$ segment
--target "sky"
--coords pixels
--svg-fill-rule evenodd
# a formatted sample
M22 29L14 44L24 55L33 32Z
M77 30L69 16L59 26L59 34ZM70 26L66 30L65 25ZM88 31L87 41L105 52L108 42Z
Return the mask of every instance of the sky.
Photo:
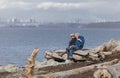
M42 22L67 22L78 21L82 23L94 22L107 21L120 21L120 0L0 0L0 17L3 18L14 18L27 19L31 18L38 19Z

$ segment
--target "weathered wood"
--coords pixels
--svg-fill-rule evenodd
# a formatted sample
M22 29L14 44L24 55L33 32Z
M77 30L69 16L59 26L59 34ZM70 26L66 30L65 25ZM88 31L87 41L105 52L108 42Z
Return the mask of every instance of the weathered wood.
M112 76L110 72L106 69L100 69L96 71L95 70L94 77L97 78L112 78Z
M102 66L107 66L118 63L118 60L116 59L108 62L107 62L99 64L92 65L79 68L78 68L71 70L59 72L47 74L45 75L40 75L36 77L38 78L68 78L73 75L77 75L81 73L88 72L86 71L92 70L98 68Z
M104 43L101 45L95 48L95 49L97 52L101 52L105 51L108 52L106 51L111 51L118 46L119 46L119 42L115 40L111 40L108 42Z
M74 54L82 56L87 56L89 54L90 50L88 49L86 50L78 50L74 52Z
M111 66L107 67L107 69L111 74L113 77L114 78L120 78L120 62Z
M119 75L120 71L120 61L119 63L109 66L108 66L104 68L105 67L101 68L99 68L96 72L95 70L94 77L97 78L120 78L120 73Z
M32 53L28 60L27 64L26 73L26 78L32 78L34 71L35 59L37 54L39 50L38 48L35 48Z

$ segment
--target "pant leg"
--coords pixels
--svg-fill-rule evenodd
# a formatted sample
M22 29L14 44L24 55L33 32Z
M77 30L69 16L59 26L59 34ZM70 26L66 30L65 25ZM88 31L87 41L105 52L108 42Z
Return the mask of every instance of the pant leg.
M75 45L72 45L70 48L69 53L69 57L72 58L73 56L74 51L78 50L77 49Z
M70 53L70 47L67 47L66 49L67 55L67 59L69 59Z

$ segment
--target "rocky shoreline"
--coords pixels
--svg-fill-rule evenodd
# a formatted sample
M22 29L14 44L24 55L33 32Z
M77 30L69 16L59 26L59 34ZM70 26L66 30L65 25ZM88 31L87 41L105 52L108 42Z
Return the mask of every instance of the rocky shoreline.
M120 62L120 41L112 40L108 41L110 42L106 42L97 47L93 49L88 49L77 51L76 51L74 55L74 59L71 63L71 61L66 61L67 56L65 50L55 50L46 52L46 56L45 54L46 61L43 62L35 61L34 74L33 78L119 78L120 76L119 74L120 70L120 66L119 68ZM26 72L26 67L17 67L13 65L10 64L6 66L0 66L0 78L25 78Z

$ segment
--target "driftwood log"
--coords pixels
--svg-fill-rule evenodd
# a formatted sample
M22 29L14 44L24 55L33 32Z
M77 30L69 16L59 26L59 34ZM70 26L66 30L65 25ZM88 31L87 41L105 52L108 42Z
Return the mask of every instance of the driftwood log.
M78 50L74 52L73 56L73 60L76 61L83 61L84 59L84 61L88 59L95 60L101 60L105 59L105 54L102 52L98 52L95 50L91 50L88 49L84 50ZM46 52L45 57L47 60L48 60L52 59L59 62L65 62L63 61L67 60L67 52L64 50L58 50L54 51L55 50ZM106 55L107 55L107 54L106 53Z
M120 46L120 42L115 40L110 40L110 41L103 44L93 49L89 49L79 50L74 52L74 57L72 58L76 61L79 61L84 60L91 59L91 61L95 60L100 61L98 60L102 60L106 58L105 56L110 55L113 53L120 52L120 48L119 50ZM50 51L46 52L45 58L48 59L46 60L52 59L56 61L61 62L65 61L67 58L67 52L64 50L52 50L54 51Z
M53 73L42 75L35 76L38 78L68 78L73 75L77 75L81 73L88 72L86 71L92 70L98 68L100 68L102 66L108 66L118 63L118 59L116 59L108 62L97 64L92 65L79 68L78 68L71 70L59 72Z
M97 78L120 78L120 61L119 63L109 66L105 68L99 68L96 72L95 70L94 77Z
M34 71L35 59L37 54L39 50L38 48L35 48L32 53L28 60L27 64L26 73L26 78L32 78Z
M112 78L112 77L111 73L106 69L105 68L101 69L97 69L99 70L95 71L94 76L94 78Z

